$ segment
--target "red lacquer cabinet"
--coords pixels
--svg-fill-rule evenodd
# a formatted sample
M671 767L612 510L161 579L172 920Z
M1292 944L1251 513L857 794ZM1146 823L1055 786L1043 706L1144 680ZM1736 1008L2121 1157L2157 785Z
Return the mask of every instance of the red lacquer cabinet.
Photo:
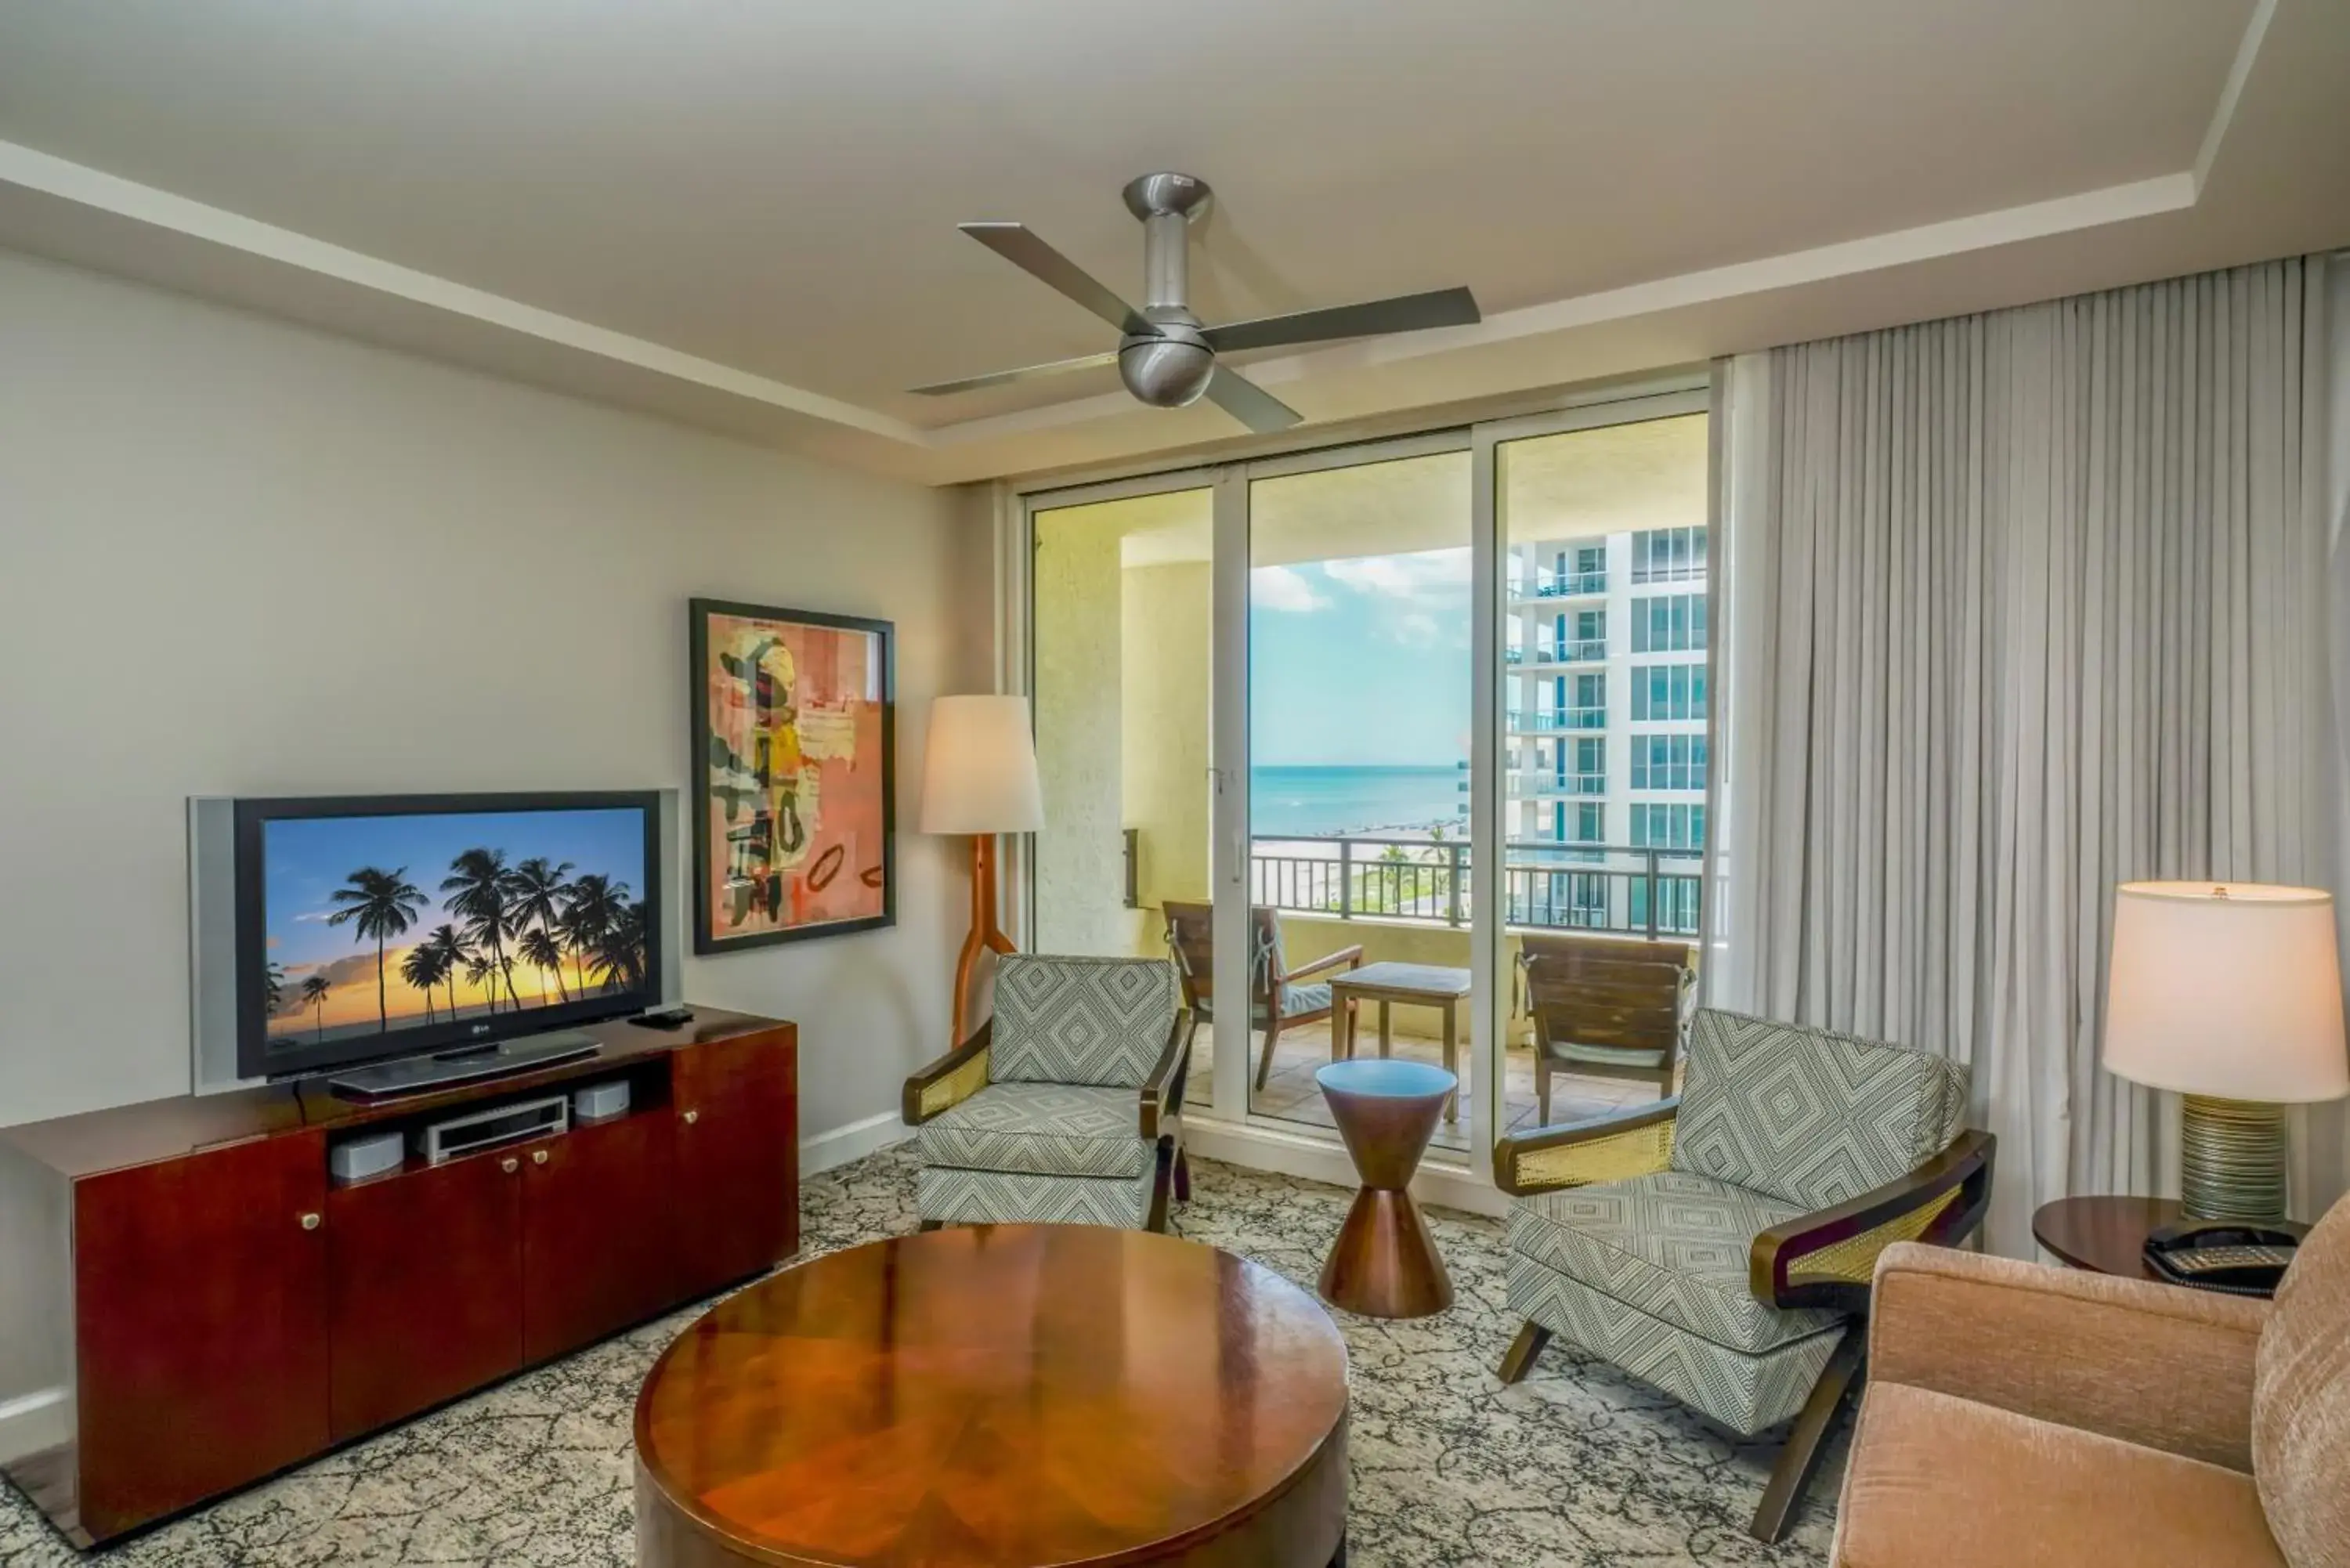
M0 1399L41 1413L57 1440L5 1461L5 1472L75 1544L92 1545L262 1479L347 1441L680 1306L785 1260L797 1245L796 1030L788 1023L706 1012L676 1035L617 1023L597 1026L598 1057L415 1101L356 1106L313 1088L272 1087L161 1101L0 1130L0 1324L13 1379ZM328 1150L338 1143L615 1079L630 1085L627 1114L433 1165L414 1153L395 1170L348 1186L329 1182Z

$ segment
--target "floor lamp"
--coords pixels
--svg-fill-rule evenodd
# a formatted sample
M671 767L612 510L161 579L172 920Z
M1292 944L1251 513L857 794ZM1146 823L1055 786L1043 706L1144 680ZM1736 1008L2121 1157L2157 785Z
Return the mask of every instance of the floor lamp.
M2261 1221L2286 1217L2285 1104L2336 1099L2350 1089L2333 899L2323 890L2254 884L2137 882L2117 888L2102 1063L2107 1070L2131 1081L2181 1094L2181 1209L2189 1219Z
M920 827L926 833L972 836L972 926L958 959L954 985L952 1044L969 1038L972 981L981 950L1008 953L1015 950L999 924L995 837L1000 834L1037 832L1044 826L1041 794L1026 698L1009 694L939 697L931 706L924 763Z

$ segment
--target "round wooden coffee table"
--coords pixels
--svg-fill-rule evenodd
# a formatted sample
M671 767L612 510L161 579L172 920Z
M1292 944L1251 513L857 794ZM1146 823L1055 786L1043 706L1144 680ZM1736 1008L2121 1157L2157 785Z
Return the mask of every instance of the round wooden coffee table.
M1189 1568L1317 1568L1342 1560L1347 1483L1346 1349L1329 1316L1309 1295L1262 1266L1202 1245L1146 1232L1050 1225L952 1228L853 1248L786 1270L712 1308L666 1351L647 1379L636 1410L638 1562L647 1568L703 1568L748 1563L862 1568L1028 1568L1046 1564L1182 1564Z

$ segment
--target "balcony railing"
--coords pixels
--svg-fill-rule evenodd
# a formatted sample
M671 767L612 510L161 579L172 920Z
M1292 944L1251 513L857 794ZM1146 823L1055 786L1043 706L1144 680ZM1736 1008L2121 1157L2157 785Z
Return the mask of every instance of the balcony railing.
M1522 797L1549 798L1603 795L1607 793L1606 775L1602 773L1577 773L1562 775L1545 774L1513 775L1510 782L1517 786L1513 793Z
M1529 597L1538 598L1567 597L1605 594L1607 590L1607 576L1605 569L1548 576L1539 580Z
M1513 732L1527 733L1606 729L1607 723L1607 711L1605 706L1531 711L1512 711L1506 716L1506 728Z
M1530 649L1521 647L1504 648L1504 661L1512 665L1539 665L1605 661L1607 658L1607 639L1603 637L1578 639L1569 639L1560 642L1540 644Z
M1284 911L1351 919L1373 917L1466 928L1474 875L1468 843L1359 836L1263 837L1252 841L1252 901ZM1648 936L1696 934L1700 911L1702 851L1524 841L1506 845L1503 875L1504 921L1515 928L1578 929Z

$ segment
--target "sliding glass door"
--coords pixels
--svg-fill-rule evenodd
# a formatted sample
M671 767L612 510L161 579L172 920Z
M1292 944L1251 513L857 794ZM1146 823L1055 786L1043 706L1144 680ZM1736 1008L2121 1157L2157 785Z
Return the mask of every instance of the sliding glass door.
M1383 978L1388 1000L1356 1007L1352 1049L1450 1064L1463 1084L1428 1163L1482 1185L1493 1139L1517 1127L1600 1113L1657 1091L1555 1049L1524 1010L1518 962L1528 941L1578 935L1639 940L1690 940L1698 929L1710 740L1707 394L1694 387L1409 438L1032 496L1024 507L1031 686L1048 822L1025 859L1031 940L1040 950L1175 955L1203 1015L1189 1083L1190 1111L1228 1158L1326 1147L1336 1143L1314 1072L1348 1049L1348 986Z
M1314 1073L1347 1051L1350 1011L1357 1054L1387 1054L1446 1065L1473 1083L1471 886L1471 576L1470 454L1466 436L1443 436L1251 465L1247 483L1250 894L1269 972L1247 1103L1255 1115L1325 1133L1333 1124ZM1471 1150L1466 1093L1449 1108L1433 1147L1461 1159ZM1347 1004L1347 986L1377 976L1382 1000Z

